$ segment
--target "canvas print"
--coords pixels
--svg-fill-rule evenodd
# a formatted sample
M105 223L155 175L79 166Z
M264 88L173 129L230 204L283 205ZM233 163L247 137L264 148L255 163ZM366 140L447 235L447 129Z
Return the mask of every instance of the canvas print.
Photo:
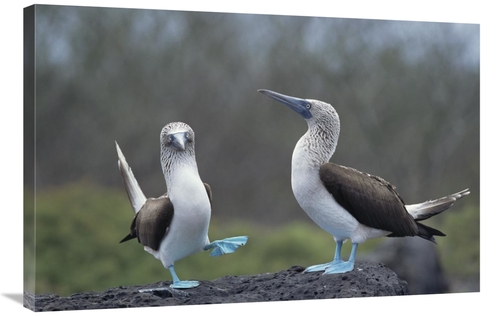
M24 8L24 307L36 311L48 311L329 299L479 292L479 24L473 24L163 10L43 5Z

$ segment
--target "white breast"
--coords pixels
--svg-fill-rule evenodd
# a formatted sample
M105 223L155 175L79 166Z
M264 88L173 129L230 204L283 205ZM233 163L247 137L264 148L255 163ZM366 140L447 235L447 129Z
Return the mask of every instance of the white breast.
M326 231L331 234L337 239L346 239L351 237L358 226L358 222L334 200L330 193L324 187L319 178L319 171L311 168L292 168L292 189L296 199L301 207L316 224Z
M201 251L208 242L208 231L211 213L211 205L205 188L200 178L196 168L179 167L175 172L171 174L172 179L170 179L172 184L169 188L169 196L174 206L174 215L168 235L164 239L160 247L160 256L162 263L166 266L191 254Z
M301 207L316 224L326 231L331 234L337 239L344 239L351 238L358 226L357 220L349 213L342 208L334 199L324 186L319 177L319 169L321 162L310 158L312 158L305 141L305 137L302 137L297 144L292 155L292 190L297 201Z

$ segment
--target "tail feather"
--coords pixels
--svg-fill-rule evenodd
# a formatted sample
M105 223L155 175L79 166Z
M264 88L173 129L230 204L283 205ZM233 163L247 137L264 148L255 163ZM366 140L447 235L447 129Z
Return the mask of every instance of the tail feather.
M135 213L139 212L139 211L144 204L146 200L146 198L141 189L139 185L120 148L117 142L115 140L118 157L118 167L121 173L125 188L131 204L133 209Z
M451 207L454 203L456 201L470 193L469 189L466 189L459 192L435 200L431 200L418 204L406 205L406 209L415 220L418 221L424 220L441 213Z
M136 238L138 237L131 234L129 234L123 238L119 243L122 243L132 239Z
M445 234L438 230L429 226L424 225L420 223L417 223L418 231L418 236L422 238L426 239L434 243L436 243L434 236L446 236Z

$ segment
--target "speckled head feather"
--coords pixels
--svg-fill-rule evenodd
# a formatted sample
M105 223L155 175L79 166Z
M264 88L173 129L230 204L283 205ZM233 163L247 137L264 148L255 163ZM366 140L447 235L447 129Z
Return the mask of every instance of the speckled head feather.
M169 173L172 167L177 164L196 164L195 157L195 137L193 129L188 124L181 122L173 122L166 125L162 130L160 134L161 162L162 168L165 175Z
M316 100L307 100L309 103L308 109L311 114L310 118L306 119L308 126L308 130L299 141L300 146L306 151L310 153L310 156L314 163L320 165L329 161L335 151L340 133L340 119L335 109L330 104Z
M315 100L298 98L286 95L265 89L259 89L258 91L271 98L279 102L284 104L296 112L305 119L308 125L308 130L299 141L295 149L294 154L300 152L300 156L308 160L303 162L318 169L321 164L328 162L335 151L340 131L340 120L338 115L334 108L329 104L321 101Z

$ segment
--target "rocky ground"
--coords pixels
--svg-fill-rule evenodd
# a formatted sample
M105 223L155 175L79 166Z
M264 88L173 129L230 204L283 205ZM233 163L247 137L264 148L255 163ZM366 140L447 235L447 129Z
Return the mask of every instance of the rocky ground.
M356 264L354 271L345 274L327 275L320 273L311 273L303 274L304 267L294 266L281 272L244 276L227 276L211 281L202 281L199 287L186 290L161 290L141 293L140 289L168 287L171 282L158 282L150 285L111 288L103 292L89 292L79 293L66 297L49 294L34 295L25 293L24 298L25 307L37 311L47 311L97 309L157 306L188 305L253 302L345 298L382 296L409 295L407 282L398 278L394 272L382 264L368 263Z

